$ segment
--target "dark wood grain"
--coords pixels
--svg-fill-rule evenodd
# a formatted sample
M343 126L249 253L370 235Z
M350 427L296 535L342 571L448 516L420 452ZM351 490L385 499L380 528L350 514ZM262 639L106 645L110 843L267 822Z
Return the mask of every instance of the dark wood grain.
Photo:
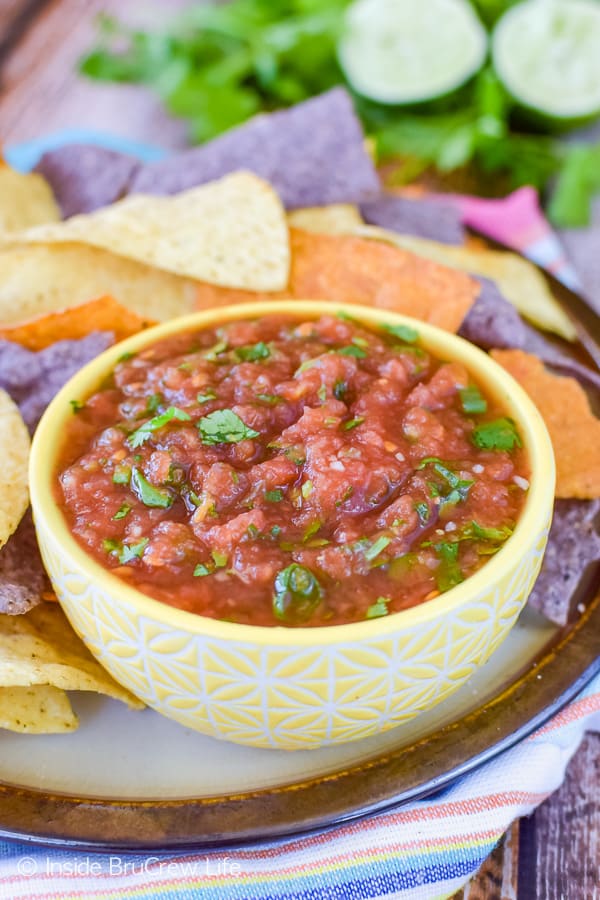
M160 22L191 0L145 0L139 3L117 0L0 0L0 143L10 144L66 127L82 127L104 130L175 149L185 144L185 127L167 116L154 96L142 87L98 84L75 75L77 59L92 46L94 38L94 18L99 11L117 14L136 24L150 24L160 28ZM600 896L600 736L589 736L571 762L564 786L528 819L515 823L469 884L455 898L465 900L593 900Z
M538 898L545 900L595 900L600 897L600 735L588 734L570 764L566 780L558 791L554 794L529 818L522 821L520 838L519 899Z

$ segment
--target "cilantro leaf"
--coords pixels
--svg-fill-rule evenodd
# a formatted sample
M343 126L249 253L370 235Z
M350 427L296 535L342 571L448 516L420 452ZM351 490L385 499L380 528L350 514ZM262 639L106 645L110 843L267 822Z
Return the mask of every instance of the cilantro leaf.
M149 439L152 433L158 430L174 420L181 421L190 421L191 417L187 412L176 407L171 406L163 413L149 420L128 436L127 442L131 448L136 448L142 445L145 441Z
M368 607L365 617L367 619L371 619L386 616L389 612L387 605L390 601L390 598L382 597L383 596L377 598L374 604Z
M283 501L283 491L279 489L275 489L273 490L267 490L264 495L267 502L271 502L275 503Z
M362 348L355 345L350 345L332 351L341 355L349 356L357 358L366 358L367 354Z
M262 360L270 357L271 353L269 348L265 342L261 341L253 345L236 348L234 352L235 355L239 360L252 362Z
M369 561L373 561L391 542L391 538L382 535L373 542L368 548L364 550L364 556Z
M150 507L164 508L168 508L173 504L174 499L171 493L167 490L154 487L144 476L138 468L134 467L131 474L131 488L134 493L143 504Z
M464 579L458 560L459 546L459 542L440 542L433 545L441 564L436 571L436 582L438 588L442 593L461 583Z
M259 437L259 433L245 424L241 418L231 409L222 409L213 412L199 420L197 425L203 444L214 445L224 443L236 443L248 439Z
M309 568L293 563L279 572L274 582L273 611L276 618L288 624L297 625L302 624L310 619L321 602L323 591L316 577Z
M467 414L473 415L485 413L487 410L487 401L481 394L476 385L470 385L467 387L459 390L459 395L463 411Z
M400 324L400 325L385 323L381 327L389 333L403 342L411 344L416 342L419 338L419 333L413 328L409 326Z
M484 423L476 427L471 434L472 443L480 449L495 450L505 450L509 451L522 446L522 442L513 420L509 418L504 417L493 421Z

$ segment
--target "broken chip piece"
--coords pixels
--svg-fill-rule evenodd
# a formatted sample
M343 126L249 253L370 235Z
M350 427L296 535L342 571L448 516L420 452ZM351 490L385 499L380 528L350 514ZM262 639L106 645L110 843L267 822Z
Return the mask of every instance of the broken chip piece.
M22 322L0 328L0 338L15 343L34 351L39 351L61 340L73 340L87 337L91 331L112 333L116 342L122 340L156 323L152 320L144 319L118 302L113 297L105 296L82 304L53 312Z
M133 178L129 189L131 193L160 194L174 194L240 169L250 170L271 183L287 209L341 203L359 203L370 199L380 193L380 182L371 158L365 148L363 131L354 111L351 98L347 91L338 87L312 99L284 110L256 117L202 146L171 155L166 159L141 166Z
M2 465L0 477L0 547L2 547L17 528L29 503L28 482L28 467L30 443L26 425L17 407L7 392L0 390L0 445L2 453Z
M600 500L584 501L562 499L556 501L551 529L541 570L529 599L530 605L554 623L563 626L569 620L574 596L580 584L582 576L589 565L600 558L600 537L596 521L600 512Z
M64 218L80 213L87 213L112 203L124 196L127 192L127 186L140 164L137 158L96 145L70 144L45 152L34 170L43 176L51 186ZM21 228L38 223L31 222Z
M561 498L591 499L600 497L600 420L593 414L587 397L581 385L573 378L553 374L546 369L539 358L520 350L491 350L491 356L517 380L529 395L542 415L549 432L555 453L557 474L556 496Z
M27 612L42 601L44 594L51 590L49 580L44 569L36 538L31 512L27 511L16 530L0 550L0 614L19 615Z

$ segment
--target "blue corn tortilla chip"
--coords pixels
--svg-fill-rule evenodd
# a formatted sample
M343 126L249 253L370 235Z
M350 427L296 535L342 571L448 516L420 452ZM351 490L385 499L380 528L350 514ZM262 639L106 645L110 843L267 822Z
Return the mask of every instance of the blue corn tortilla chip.
M485 350L496 348L501 349L520 349L536 355L547 365L563 374L571 375L585 383L600 388L600 374L580 363L559 346L557 342L543 335L523 320L513 305L504 298L494 282L484 278L478 277L481 287L479 296L467 314L458 333L463 337Z
M590 501L560 500L555 501L553 522L550 531L548 543L541 570L528 601L531 606L555 624L564 626L572 616L582 578L589 565L600 559L600 536L597 522L600 511L600 499Z
M59 341L38 352L33 352L13 342L0 339L0 385L12 398L17 405L30 432L34 430L46 407L58 391L79 369L98 355L114 342L113 334L104 332L93 332L81 339Z
M11 615L22 615L41 601L44 593L51 590L50 582L43 566L36 538L31 512L28 510L15 532L0 550L0 613Z
M126 194L128 185L140 163L135 157L94 145L72 144L45 153L34 170L43 175L50 185L62 212L64 219L79 213L88 213L114 202Z
M383 193L379 197L360 206L362 216L367 223L400 233L433 240L446 244L463 245L465 234L461 222L460 215L455 205L446 201L426 198L416 199Z
M129 187L129 193L173 194L221 177L230 172L241 169L249 170L271 182L287 209L341 203L360 203L377 195L381 189L379 179L372 161L364 146L364 136L349 95L343 88L335 88L319 96L284 110L256 117L205 145L175 154L166 159L140 166Z

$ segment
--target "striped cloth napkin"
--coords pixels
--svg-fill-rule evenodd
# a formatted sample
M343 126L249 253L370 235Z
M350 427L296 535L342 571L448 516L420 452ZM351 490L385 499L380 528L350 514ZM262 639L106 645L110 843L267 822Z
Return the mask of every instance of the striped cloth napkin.
M0 897L9 900L61 900L65 898L193 900L357 900L381 898L408 900L442 900L460 889L485 860L514 819L531 813L563 780L567 764L578 747L586 730L600 730L600 675L573 702L536 733L431 798L317 834L255 844L244 849L223 849L181 854L87 854L43 848L24 843L0 843ZM578 284L577 276L539 209L536 192L525 187L502 200L489 201L471 197L457 197L465 223L523 253L575 288Z

